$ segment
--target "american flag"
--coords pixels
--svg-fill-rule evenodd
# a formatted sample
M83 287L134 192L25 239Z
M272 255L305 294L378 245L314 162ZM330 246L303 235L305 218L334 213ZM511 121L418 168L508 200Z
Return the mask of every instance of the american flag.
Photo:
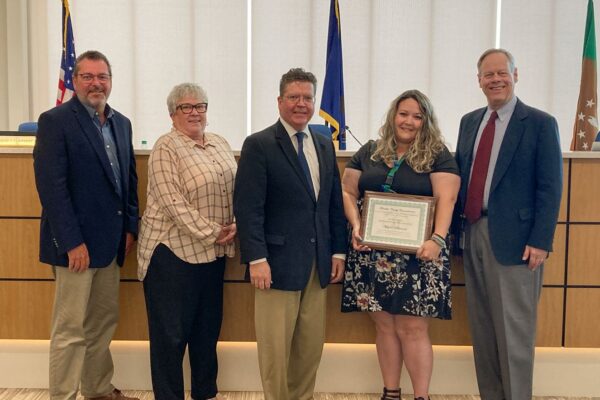
M60 72L59 77L56 105L60 105L64 101L68 101L73 96L74 92L73 82L72 81L76 58L72 26L68 0L62 0L62 34L63 41Z

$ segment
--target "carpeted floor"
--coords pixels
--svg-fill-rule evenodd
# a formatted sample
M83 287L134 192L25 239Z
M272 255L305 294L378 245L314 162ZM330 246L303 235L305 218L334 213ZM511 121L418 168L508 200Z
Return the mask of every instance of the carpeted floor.
M49 395L47 390L37 389L0 389L0 400L49 400ZM379 394L363 394L325 393L317 393L314 400L379 400ZM224 400L265 400L261 392L224 392ZM479 400L480 396L468 395L432 395L430 400ZM123 391L126 395L138 397L142 400L155 400L151 391ZM535 400L600 400L600 398L580 397L534 397ZM410 394L402 397L405 400L412 400ZM188 393L185 400L192 400ZM78 397L78 400L83 400L83 397Z

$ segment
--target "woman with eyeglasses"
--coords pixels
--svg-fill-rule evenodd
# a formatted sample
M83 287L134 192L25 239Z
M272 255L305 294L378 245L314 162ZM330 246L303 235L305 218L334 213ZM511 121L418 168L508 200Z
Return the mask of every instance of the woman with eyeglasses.
M451 319L451 291L449 253L446 242L460 182L459 173L456 162L444 144L431 103L424 94L416 90L409 90L397 97L391 104L384 125L380 128L378 141L370 141L359 149L348 163L342 178L344 209L351 228L351 236L347 258L342 297L342 312L361 311L368 312L376 326L376 346L384 386L382 400L399 399L401 395L399 386L402 364L406 365L412 384L415 399L427 399L433 363L433 354L428 328L430 318ZM422 244L415 254L406 254L396 251L384 251L372 249L361 243L360 233L362 200L366 190L426 196L434 196L437 200L432 237Z
M173 123L171 131L158 139L148 159L148 184L146 209L142 218L138 249L138 276L143 282L148 317L152 381L156 400L184 399L184 391L182 362L187 345L191 370L191 393L193 400L217 399L217 361L216 346L221 327L223 300L223 280L226 256L233 257L236 231L232 205L233 184L237 166L230 146L222 136L206 131L208 102L206 92L194 83L184 83L174 87L167 98L168 110Z

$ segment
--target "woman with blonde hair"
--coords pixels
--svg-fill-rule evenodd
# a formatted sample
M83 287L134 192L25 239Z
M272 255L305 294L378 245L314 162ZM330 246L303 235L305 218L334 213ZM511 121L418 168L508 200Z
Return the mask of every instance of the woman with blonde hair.
M342 300L342 312L364 311L369 313L376 326L376 345L384 386L382 400L400 399L399 381L402 365L405 364L411 379L415 399L427 400L433 364L433 354L428 328L430 318L451 319L451 290L449 256L446 240L460 183L459 172L453 157L444 144L431 103L425 95L417 90L409 90L397 97L390 105L385 123L380 129L378 140L369 142L360 148L348 163L342 178L344 209L352 231L347 258ZM433 235L422 244L415 254L371 249L361 243L360 231L361 221L360 212L364 194L366 190L428 196L433 196L437 199Z

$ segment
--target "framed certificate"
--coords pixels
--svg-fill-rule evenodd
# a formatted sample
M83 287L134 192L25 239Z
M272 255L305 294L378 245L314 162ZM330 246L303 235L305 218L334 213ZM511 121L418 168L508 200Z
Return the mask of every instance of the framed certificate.
M363 239L361 243L374 249L399 251L407 253L416 253L417 249L431 236L432 232L436 201L435 197L408 195L389 193L366 191L364 195L364 199L361 220L361 227L360 234Z

